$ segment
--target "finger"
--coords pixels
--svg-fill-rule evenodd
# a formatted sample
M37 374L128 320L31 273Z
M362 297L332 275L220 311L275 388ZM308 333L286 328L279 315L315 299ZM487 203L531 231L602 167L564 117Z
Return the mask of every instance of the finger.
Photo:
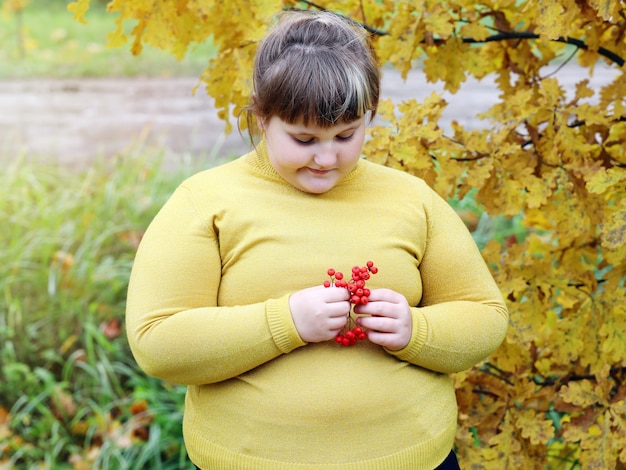
M387 333L392 333L396 332L397 328L397 322L392 319L384 317L361 317L357 319L358 325L366 328L374 332Z
M334 302L347 301L350 297L349 293L346 289L332 286L324 289L324 299L328 302Z
M365 305L361 305L355 306L354 310L356 314L361 315L365 315L387 317L393 316L392 312L391 314L390 304L386 302L369 302Z
M371 301L364 305L355 306L355 313L362 315L368 315L376 317L384 317L396 319L400 319L400 318L404 311L404 309L401 304L392 303L385 301Z
M369 341L375 344L382 346L391 350L398 350L403 349L408 344L400 338L398 334L385 333L369 331L368 336Z
M347 317L349 313L351 308L351 304L347 301L340 301L327 304L328 312L328 316L332 318L341 317Z
M328 331L335 334L339 333L346 323L347 318L348 317L344 316L342 317L338 317L332 318L328 320L327 325Z
M368 300L371 302L379 302L400 303L402 299L402 295L390 289L382 288L371 290Z

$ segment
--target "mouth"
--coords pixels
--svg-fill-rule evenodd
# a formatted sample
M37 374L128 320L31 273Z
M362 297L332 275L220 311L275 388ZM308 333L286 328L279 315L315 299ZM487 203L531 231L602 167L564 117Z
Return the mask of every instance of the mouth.
M327 174L330 173L331 170L325 170L309 168L307 166L307 170L313 174L318 176L322 176Z

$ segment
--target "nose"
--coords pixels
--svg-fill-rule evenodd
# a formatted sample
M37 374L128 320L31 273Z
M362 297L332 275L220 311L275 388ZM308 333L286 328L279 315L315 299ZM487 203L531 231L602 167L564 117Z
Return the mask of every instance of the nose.
M313 159L316 165L323 168L327 168L333 166L337 162L338 156L338 152L331 143L320 147L315 154Z

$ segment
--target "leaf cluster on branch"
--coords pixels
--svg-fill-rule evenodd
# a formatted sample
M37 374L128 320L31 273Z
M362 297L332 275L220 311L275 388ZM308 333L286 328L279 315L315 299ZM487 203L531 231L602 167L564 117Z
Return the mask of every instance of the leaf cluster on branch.
M371 129L365 152L366 158L422 177L445 198L464 198L470 191L489 215L522 216L527 235L504 243L491 240L482 251L510 307L510 329L504 344L487 362L455 377L459 404L458 455L466 468L562 468L563 461L589 468L624 468L626 461L626 127L624 59L626 55L626 4L617 0L487 0L472 2L465 0L340 0L315 3L283 0L223 1L199 0L111 0L107 10L117 14L117 27L107 39L114 48L130 42L132 53L139 54L146 43L181 57L196 43L212 40L218 49L201 78L224 120L229 122L249 100L249 81L256 44L264 35L276 12L288 8L333 10L357 21L369 29L380 64L397 68L405 75L419 65L430 83L440 82L454 95L469 77L493 79L499 88L498 102L478 116L488 124L484 129L466 129L456 122L447 135L439 124L447 102L437 93L421 101L381 102L380 115L385 123ZM615 69L614 78L599 90L589 85L594 69L602 66ZM567 62L577 62L579 79L572 91L559 82L559 74L568 72ZM67 7L82 21L90 0L77 0ZM127 21L134 25L129 37L124 31Z

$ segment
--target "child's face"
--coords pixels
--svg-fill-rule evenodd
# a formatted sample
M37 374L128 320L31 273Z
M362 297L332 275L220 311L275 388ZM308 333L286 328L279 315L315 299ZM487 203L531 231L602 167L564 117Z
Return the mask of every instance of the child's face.
M329 191L356 166L360 157L365 135L365 117L352 122L339 124L330 128L320 128L316 126L286 123L277 117L273 117L263 123L269 161L280 176L296 188L305 192L319 194Z

